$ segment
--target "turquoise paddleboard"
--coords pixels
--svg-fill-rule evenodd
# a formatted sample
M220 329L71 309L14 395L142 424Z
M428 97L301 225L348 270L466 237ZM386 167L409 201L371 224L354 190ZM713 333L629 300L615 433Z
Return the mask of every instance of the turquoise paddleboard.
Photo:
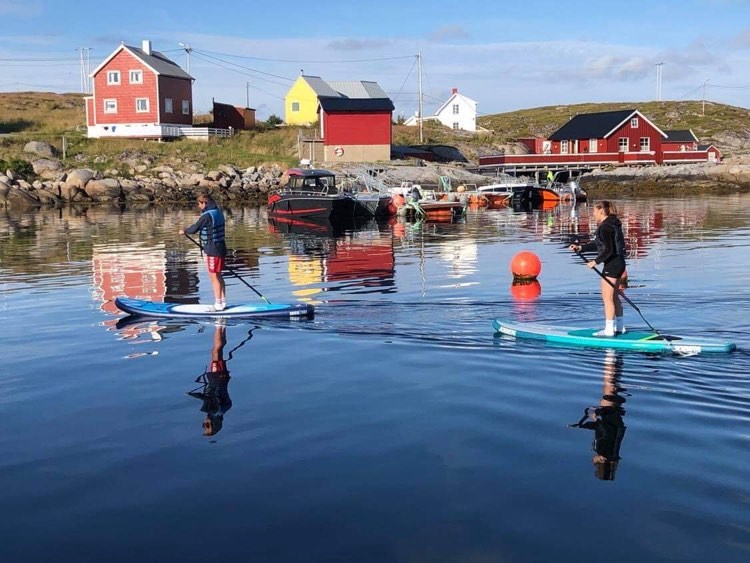
M693 355L703 353L728 353L735 350L736 346L733 342L710 338L658 334L652 331L634 330L611 337L599 337L594 335L599 329L545 325L541 324L512 322L496 319L492 324L497 332L520 339L534 339L567 346L604 348L659 353L663 352Z
M283 317L311 317L314 313L314 306L307 304L245 304L229 305L221 311L216 311L211 304L186 304L155 302L118 296L115 300L115 305L122 311L135 315L160 318L234 318Z

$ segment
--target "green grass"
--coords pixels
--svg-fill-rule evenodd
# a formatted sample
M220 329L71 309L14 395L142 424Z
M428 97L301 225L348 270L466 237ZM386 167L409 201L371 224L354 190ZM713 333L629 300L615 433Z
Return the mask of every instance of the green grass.
M232 164L240 168L275 163L285 167L297 164L297 136L301 128L306 136L312 136L314 131L297 127L263 128L252 131L241 131L230 139L213 138L208 143L183 139L167 142L120 139L88 139L86 135L84 98L82 94L59 94L35 92L0 93L0 134L8 134L0 137L0 160L30 159L22 150L29 140L46 141L62 152L63 136L67 145L65 165L69 167L88 167L100 170L115 169L126 175L130 166L126 161L148 160L149 167L162 165L206 171L222 164ZM704 113L701 101L674 102L608 103L549 106L480 117L479 124L491 132L477 135L454 131L435 122L424 123L422 144L419 138L419 127L393 126L393 143L399 145L440 144L455 146L469 159L475 159L479 151L492 152L502 145L523 137L537 136L546 137L577 114L630 108L637 109L662 130L692 129L701 142L709 142L721 135L750 139L750 109L706 102ZM211 115L197 115L193 121L198 125L205 125L211 122Z

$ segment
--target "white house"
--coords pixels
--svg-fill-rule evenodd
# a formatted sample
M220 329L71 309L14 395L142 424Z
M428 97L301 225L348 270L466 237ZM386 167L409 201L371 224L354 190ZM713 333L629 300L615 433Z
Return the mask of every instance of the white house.
M448 100L437 110L433 116L424 117L424 122L436 120L446 126L456 130L461 130L475 132L477 131L476 119L477 115L477 101L458 93L458 88L453 88L452 93ZM419 116L412 116L406 120L404 124L409 126L418 125L419 121Z

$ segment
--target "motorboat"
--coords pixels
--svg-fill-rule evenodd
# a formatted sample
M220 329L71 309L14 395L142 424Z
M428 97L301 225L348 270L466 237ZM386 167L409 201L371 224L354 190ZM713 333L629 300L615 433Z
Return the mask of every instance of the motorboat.
M393 196L393 203L397 210L397 214L411 219L442 222L455 220L465 214L466 203L459 200L458 194L452 192L439 194L433 190L424 190L420 185L409 182L402 182L400 187L390 189Z
M310 169L294 168L287 171L288 181L286 185L270 193L267 201L269 215L283 217L301 217L334 220L363 219L388 216L395 212L390 195L359 189L341 189L337 187L335 174L331 171L323 169Z

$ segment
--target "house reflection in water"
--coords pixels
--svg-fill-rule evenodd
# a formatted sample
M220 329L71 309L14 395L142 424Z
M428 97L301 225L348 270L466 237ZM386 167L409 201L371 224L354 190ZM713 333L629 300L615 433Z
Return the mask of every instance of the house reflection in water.
M300 297L310 297L319 293L336 291L350 293L395 293L393 244L390 230L379 231L377 223L369 223L357 226L358 230L345 230L341 232L329 223L308 225L304 222L284 225L272 224L271 230L282 235L289 244L289 260L288 264L289 278L293 285L299 287L293 293Z
M114 299L119 296L157 301L190 303L198 301L198 254L167 250L163 245L149 246L137 243L127 244L94 244L92 255L93 285L93 298L100 303L100 309L105 312L115 314L119 312L114 303Z

